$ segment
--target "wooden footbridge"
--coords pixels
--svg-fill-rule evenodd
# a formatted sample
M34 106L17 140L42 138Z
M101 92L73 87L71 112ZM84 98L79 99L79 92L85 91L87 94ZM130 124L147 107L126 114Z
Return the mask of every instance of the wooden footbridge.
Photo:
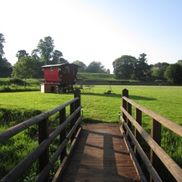
M74 92L74 99L50 111L40 114L13 127L4 132L0 133L0 141L1 145L5 144L10 138L17 134L34 125L38 125L38 132L37 136L39 144L35 150L31 153L4 176L1 181L5 182L18 181L23 181L25 172L30 169L35 161L38 165L37 174L34 181L57 181L70 182L79 181L111 182L154 181L182 181L182 168L160 147L161 139L161 126L167 128L182 138L182 127L167 119L139 105L127 97L129 92L125 89L123 93L120 120L120 124L92 123L83 124L81 113L81 99L79 89ZM152 127L150 135L142 127L142 113L147 114L152 120ZM48 120L53 114L60 124L53 130L48 127ZM57 148L54 152L50 152L50 146L56 139ZM170 177L165 178L166 174Z

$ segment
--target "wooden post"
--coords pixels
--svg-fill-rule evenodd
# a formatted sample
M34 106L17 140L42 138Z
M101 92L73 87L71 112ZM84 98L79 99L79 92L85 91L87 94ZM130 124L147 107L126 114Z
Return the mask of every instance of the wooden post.
M128 97L129 97L128 89L123 89L122 94L123 96Z
M79 98L75 103L75 111L79 106L80 108L81 102L80 90L78 89L77 88L74 92L74 98ZM81 111L79 111L76 115L74 120L73 118L73 124L72 127L81 115ZM73 140L80 126L81 125L78 125L74 133L73 134L72 138L70 139Z
M127 103L127 110L130 115L132 115L132 105L129 103ZM128 120L130 119L127 119L127 123L130 129L132 129L132 126L130 121Z
M154 119L152 121L151 136L156 142L159 146L161 143L161 124L159 122ZM160 169L160 161L159 159L156 155L152 150L151 148L150 153L150 160L153 166L156 170L158 173ZM151 178L150 181L152 181Z
M79 100L71 104L70 105L70 115L79 107L80 103L80 99ZM70 123L70 129L73 127L76 121L80 115L80 111L75 117L75 119L74 117ZM80 91L79 89L76 89L74 93L74 98L75 98L79 97L80 98ZM73 141L74 137L74 133L71 138L71 141Z
M127 89L123 89L122 94L122 96L128 97L128 90ZM125 110L127 110L127 103L123 98L122 100L122 105ZM126 123L126 117L123 113L123 118Z
M74 102L70 104L70 116L75 110L75 102ZM70 127L69 130L71 130L75 123L75 118L73 118L70 123ZM74 135L72 135L71 140L72 141L73 141Z
M39 144L42 142L46 139L47 139L49 135L48 130L48 121L47 119L42 121L38 124L39 138L38 137ZM44 167L45 167L49 160L49 150L48 148L40 155L39 160L39 174ZM49 178L49 174L47 174L47 181Z
M136 110L136 120L140 126L141 124L142 126L142 114L141 109L140 111L137 107ZM134 132L135 138L136 138L139 144L141 144L140 139L140 135L138 131L137 131L135 127ZM134 149L134 154L135 152L137 158L138 160L138 155L136 150L136 146Z
M131 104L127 102L127 111L131 116L132 114L132 105ZM128 126L131 131L132 132L133 132L132 127L131 121L127 118L126 117L126 121ZM133 149L134 147L132 141L129 135L127 135L128 141L130 144Z
M66 108L63 108L59 113L59 117L60 125L66 120ZM64 129L60 134L60 144L63 142L66 137L66 129ZM62 162L66 154L66 147L65 147L62 152L60 156L60 159Z
M81 104L80 90L78 89L77 88L74 92L74 98L78 98L77 97L80 99L76 102L76 108L75 109L79 107ZM77 116L77 119L80 117L81 113L80 111Z
M123 97L125 97L123 96L128 97L128 90L127 89L123 89L122 92L122 97ZM123 108L127 111L127 102L122 98L122 104ZM122 116L124 121L122 122L127 122L127 119L124 113L122 113ZM123 131L126 132L125 128L124 129L124 124L123 126ZM126 133L126 134L127 134L128 133Z

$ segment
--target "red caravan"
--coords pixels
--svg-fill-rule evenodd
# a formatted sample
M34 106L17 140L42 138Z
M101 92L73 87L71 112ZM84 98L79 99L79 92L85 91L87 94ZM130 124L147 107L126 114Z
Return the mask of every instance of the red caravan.
M76 77L78 68L78 66L74 64L64 63L66 64L62 64L46 65L42 66L44 75L44 82L41 86L41 92L48 93L55 93L71 91L73 90L73 85L74 85L76 81Z

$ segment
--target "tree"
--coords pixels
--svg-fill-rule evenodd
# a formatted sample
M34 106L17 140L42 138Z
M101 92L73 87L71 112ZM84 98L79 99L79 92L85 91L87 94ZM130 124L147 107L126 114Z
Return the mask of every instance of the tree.
M63 55L61 51L57 50L56 49L53 53L53 57L52 62L54 64L60 64L62 60L61 59Z
M107 69L106 72L108 74L110 74L110 69Z
M28 52L27 54L26 50L19 50L16 55L16 56L18 59L18 60L22 58L23 57L28 56Z
M10 63L8 62L6 58L3 58L0 54L0 77L7 77L11 76L12 71L12 67Z
M51 60L52 60L54 47L54 42L52 38L53 37L48 36L46 37L45 38L40 40L38 44L37 49L39 50L41 61L45 64L50 64Z
M104 67L101 63L102 62L98 62L92 61L94 62L91 62L88 66L86 70L87 72L96 73L102 73L106 72L105 68Z
M4 56L4 49L3 51L4 46L3 44L5 43L5 39L3 34L1 32L0 35L0 77L6 77L10 76L12 71L12 67L10 63L8 61Z
M169 65L168 63L164 62L163 63L159 63L152 65L151 70L151 74L154 79L165 80L165 78L164 74L166 70Z
M168 66L165 72L165 76L167 79L173 83L180 84L178 83L182 83L182 66L179 64L172 64Z
M178 64L182 65L182 60L178 60L177 64Z
M114 73L117 79L129 79L133 78L134 73L134 69L137 62L137 59L135 57L127 55L125 55L121 56L122 57L116 59L113 63Z
M5 43L5 39L3 34L1 32L0 35L0 57L1 55L3 58L4 53L4 49L3 51L4 45L3 44Z
M134 70L133 79L142 80L147 80L150 76L150 68L148 64L147 65L147 60L146 56L148 56L144 53L143 53L141 54L140 54L138 59L136 63L135 62Z
M31 53L32 58L38 61L40 61L39 50L38 49L34 49Z
M69 63L67 60L62 57L63 58L60 58L59 62L60 64Z
M41 67L40 62L37 61L30 56L26 56L22 57L20 60L19 59L16 63L13 68L13 71L12 76L18 78L35 78L40 77L41 69Z
M87 68L87 66L82 62L78 60L74 61L73 64L75 64L79 66L78 69L79 72L84 72Z

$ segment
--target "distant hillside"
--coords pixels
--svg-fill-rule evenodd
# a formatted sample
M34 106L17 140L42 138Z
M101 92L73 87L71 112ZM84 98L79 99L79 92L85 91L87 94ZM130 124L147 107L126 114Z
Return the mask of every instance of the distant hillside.
M142 83L136 80L123 80L115 79L115 78L114 74L100 73L93 73L83 72L79 72L77 75L77 84L94 85L106 85L110 84L115 85L132 84L142 84Z
M100 73L90 73L82 72L78 72L77 77L78 80L105 80L105 81L109 80L107 81L112 80L110 81L115 80L114 75L115 74Z

